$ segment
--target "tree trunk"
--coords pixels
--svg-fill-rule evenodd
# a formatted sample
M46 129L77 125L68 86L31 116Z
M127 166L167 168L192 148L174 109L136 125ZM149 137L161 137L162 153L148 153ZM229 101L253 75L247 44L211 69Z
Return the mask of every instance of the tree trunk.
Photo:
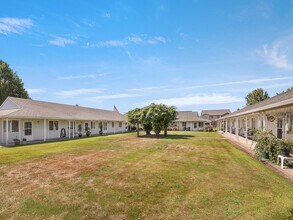
M164 129L164 135L167 136L167 129Z
M158 139L159 137L160 132L159 131L155 131L155 133L157 137Z
M140 136L139 131L139 123L137 123L137 128L136 126L137 133L137 137L139 137Z
M151 135L150 130L146 130L146 135Z

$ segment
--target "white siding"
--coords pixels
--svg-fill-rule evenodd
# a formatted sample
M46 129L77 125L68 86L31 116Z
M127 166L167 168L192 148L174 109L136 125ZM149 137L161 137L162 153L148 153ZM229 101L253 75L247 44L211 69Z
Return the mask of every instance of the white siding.
M43 141L45 137L44 130L44 119L8 119L11 120L19 120L19 132L14 132L10 129L8 136L8 144L13 144L13 139L17 138L23 141L23 137L28 141ZM46 127L45 125L46 138L47 140L52 139L56 139L60 138L60 134L62 129L64 128L66 132L66 137L64 138L69 138L69 120L54 120L46 119ZM115 133L119 133L127 131L125 122L122 123L122 127L119 127L119 122L115 122L115 128L112 128L112 122L107 122L107 130L103 130L103 133L108 134ZM74 133L74 137L78 137L78 125L81 124L82 126L82 135L85 136L85 123L88 123L90 128L91 128L91 121L75 121L75 129L73 125L70 130L72 139ZM3 132L3 139L2 134L3 127L2 123L6 123L6 119L0 119L0 145L6 145L6 132ZM25 135L24 122L32 122L32 131L31 135ZM94 121L96 127L91 130L91 135L99 135L100 130L99 125L99 121ZM49 121L58 121L58 130L54 130L50 131L49 128Z
M4 136L3 131L3 119L0 119L0 145L4 145L3 134Z
M191 131L198 131L200 129L204 129L205 127L205 123L203 122L201 122L202 126L199 126L200 122L195 121L193 122L186 122L186 128L190 128ZM177 122L177 129L183 131L184 129L183 122ZM197 126L196 127L195 129L194 124L195 122Z

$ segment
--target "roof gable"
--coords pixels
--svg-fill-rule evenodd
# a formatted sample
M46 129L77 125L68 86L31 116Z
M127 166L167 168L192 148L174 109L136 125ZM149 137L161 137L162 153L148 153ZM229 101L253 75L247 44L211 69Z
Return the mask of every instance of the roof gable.
M16 109L20 109L21 107L14 102L13 101L12 97L8 97L2 104L0 107L0 110L9 110Z
M228 109L217 109L215 110L202 110L201 115L201 116L205 115L216 116L222 116L226 114L230 114L232 112Z
M203 119L199 117L198 112L186 111L178 111L177 121L189 122L192 121L208 121L205 119Z

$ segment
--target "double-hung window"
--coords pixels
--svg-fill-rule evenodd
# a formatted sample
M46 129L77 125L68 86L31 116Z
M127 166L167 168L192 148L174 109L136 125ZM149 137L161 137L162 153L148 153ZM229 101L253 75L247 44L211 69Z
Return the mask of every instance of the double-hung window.
M58 129L58 121L49 121L49 131L55 131L53 130L57 131Z

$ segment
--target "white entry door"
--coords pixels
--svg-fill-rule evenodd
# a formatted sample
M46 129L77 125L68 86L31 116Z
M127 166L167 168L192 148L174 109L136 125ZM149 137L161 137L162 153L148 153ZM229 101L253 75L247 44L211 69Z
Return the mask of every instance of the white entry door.
M23 138L26 138L27 140L28 141L33 140L33 125L32 121L25 121L24 123Z

